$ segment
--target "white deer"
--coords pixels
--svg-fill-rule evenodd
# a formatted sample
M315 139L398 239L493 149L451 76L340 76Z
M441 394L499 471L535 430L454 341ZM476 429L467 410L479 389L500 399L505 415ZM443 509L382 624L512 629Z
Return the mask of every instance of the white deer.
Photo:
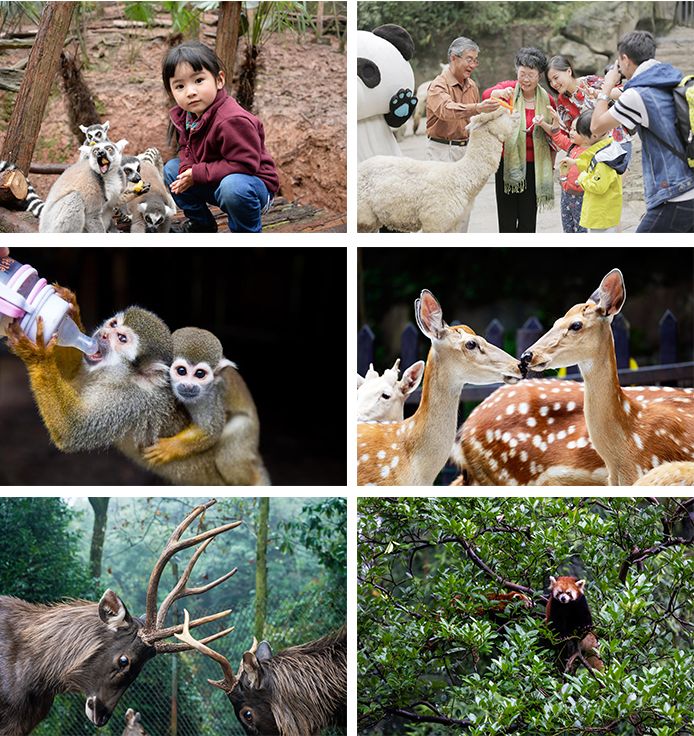
M386 369L381 376L370 363L369 369L363 378L357 373L357 415L358 421L391 421L402 420L404 416L404 405L408 396L416 390L420 383L424 372L424 361L417 361L403 372L403 377L399 381L399 357L391 369Z
M406 420L387 423L359 423L357 435L357 471L359 484L396 485L431 485L447 460L456 431L459 399L464 383L489 384L501 381L510 383L518 381L521 375L519 361L474 333L470 328L462 325L451 327L444 322L441 307L431 292L424 290L415 302L415 315L419 329L432 341L424 373L421 400L417 411Z
M625 288L622 273L614 268L603 279L600 285L587 302L574 306L542 337L524 353L521 359L525 366L535 371L578 364L585 386L584 415L591 443L606 465L608 472L608 485L631 485L649 470L665 462L694 460L694 392L666 387L661 390L666 394L644 406L621 388L618 378L611 321L625 303ZM653 393L660 390L653 386Z

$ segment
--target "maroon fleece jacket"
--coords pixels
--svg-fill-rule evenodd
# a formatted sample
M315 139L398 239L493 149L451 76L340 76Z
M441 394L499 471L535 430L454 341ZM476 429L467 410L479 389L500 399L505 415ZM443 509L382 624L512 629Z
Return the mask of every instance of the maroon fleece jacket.
M202 114L198 127L194 130L185 130L186 112L178 106L171 108L170 117L178 132L179 142L180 173L191 168L194 184L215 184L234 172L256 176L264 182L272 196L279 190L279 181L275 165L264 144L264 129L260 120L244 109L223 89L218 92L213 104Z

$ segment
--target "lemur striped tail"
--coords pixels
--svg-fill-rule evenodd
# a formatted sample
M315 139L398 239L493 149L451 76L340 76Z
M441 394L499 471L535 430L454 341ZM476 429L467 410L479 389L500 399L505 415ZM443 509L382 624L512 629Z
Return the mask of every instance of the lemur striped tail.
M26 198L20 205L20 209L26 210L35 217L39 218L45 203L39 196L27 178L28 191ZM7 170L13 170L17 168L15 164L12 164L4 160L0 160L0 173Z

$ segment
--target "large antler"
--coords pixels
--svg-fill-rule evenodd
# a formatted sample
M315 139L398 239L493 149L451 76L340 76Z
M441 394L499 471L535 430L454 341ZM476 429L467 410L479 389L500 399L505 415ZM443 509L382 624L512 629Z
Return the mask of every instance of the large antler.
M189 648L193 648L217 662L221 667L224 675L223 679L218 681L207 679L210 684L223 690L225 693L230 694L234 688L237 682L237 678L227 658L215 651L204 645L210 638L199 641L195 640L189 631L190 624L188 611L184 609L184 618L183 631L179 634L175 634L175 637L184 642ZM224 631L221 635L229 634L233 629L233 627Z
M160 641L182 631L182 625L163 627L168 611L173 602L187 596L201 594L215 587L228 579L238 571L236 567L210 584L188 589L186 586L196 562L215 537L240 525L242 521L235 521L201 533L188 539L180 539L183 533L195 519L217 502L215 498L206 503L198 506L183 520L171 535L151 574L147 590L145 623L140 632L141 639L147 644L154 646L159 653L184 651L192 648L186 644L165 643ZM178 581L157 610L158 588L162 574L167 564L176 553L200 543L200 546L194 553ZM196 627L219 619L229 614L232 610L227 610L192 621L189 627ZM229 631L224 631L202 639L203 643L210 642L225 635Z

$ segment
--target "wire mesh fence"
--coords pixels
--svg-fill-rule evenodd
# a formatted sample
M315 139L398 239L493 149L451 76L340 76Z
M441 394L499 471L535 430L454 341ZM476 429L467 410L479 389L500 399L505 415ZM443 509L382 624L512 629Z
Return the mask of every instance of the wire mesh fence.
M149 662L121 699L106 727L98 729L85 718L84 695L68 694L58 696L48 717L32 732L37 736L121 736L125 727L125 714L128 707L140 712L142 725L150 736L244 736L244 732L236 718L231 704L224 693L208 684L208 678L218 680L222 676L219 665L195 651L175 655L159 655ZM345 621L345 592L313 587L301 592L291 600L268 601L268 612L263 637L269 641L274 652L318 638L339 627ZM238 613L231 613L229 626L234 626L234 632L210 645L229 659L235 669L243 652L250 648L253 639L254 607L250 605ZM202 616L213 612L196 610L195 615Z

